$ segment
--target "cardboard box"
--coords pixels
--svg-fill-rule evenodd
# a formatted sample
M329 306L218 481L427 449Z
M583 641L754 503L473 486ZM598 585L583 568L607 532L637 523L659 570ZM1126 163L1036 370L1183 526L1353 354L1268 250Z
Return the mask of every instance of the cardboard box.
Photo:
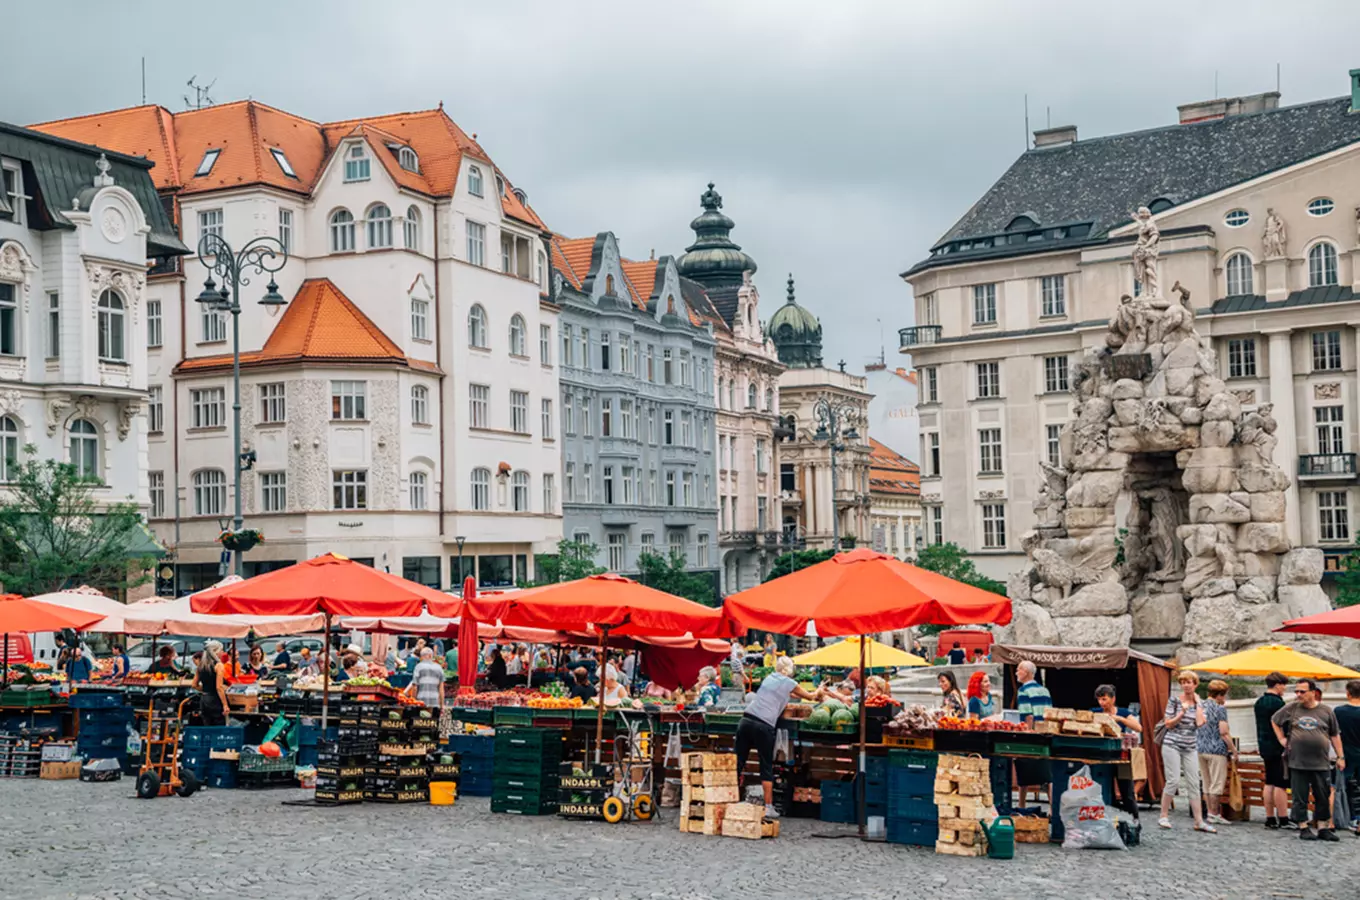
M75 749L74 744L67 742L50 742L43 745L41 751L41 762L67 762L71 760Z
M48 780L58 780L79 779L81 772L82 763L79 759L62 762L47 761L41 763L40 778Z

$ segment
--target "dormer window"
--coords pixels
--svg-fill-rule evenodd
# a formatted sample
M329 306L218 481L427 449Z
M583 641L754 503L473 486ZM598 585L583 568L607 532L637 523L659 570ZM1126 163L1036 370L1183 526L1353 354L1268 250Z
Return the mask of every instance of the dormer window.
M362 182L370 179L370 161L362 144L354 144L349 149L345 160L344 177L344 182Z
M483 178L481 169L477 166L471 166L468 173L467 180L467 189L469 194L478 197L483 197Z
M276 148L270 148L270 152L276 161L281 171L288 177L296 179L298 177L282 149Z
M415 173L419 173L419 162L416 152L410 147L403 146L398 149L397 156L399 166L403 169Z
M502 177L498 174L496 177L497 196L504 196L505 192L505 183Z
M206 151L195 173L195 177L201 177L209 175L213 167L221 152L219 148L213 148Z

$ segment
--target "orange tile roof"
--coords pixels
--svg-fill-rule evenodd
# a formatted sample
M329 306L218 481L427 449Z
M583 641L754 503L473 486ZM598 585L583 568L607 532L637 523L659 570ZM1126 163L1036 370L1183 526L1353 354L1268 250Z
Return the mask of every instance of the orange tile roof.
M620 258L621 266L633 292L634 302L640 310L646 310L655 287L656 280L659 269L659 264L658 260L636 261Z
M920 477L919 466L874 438L870 437L870 479L871 491L912 496L918 496L920 492Z
M589 274L594 245L596 237L571 239L555 233L552 238L553 258L553 265L563 272L564 276L573 287L579 290L585 277Z
M146 105L33 125L33 129L59 137L91 144L132 155L143 156L155 163L151 176L157 189L173 189L181 185L174 145L174 126L171 112L159 106Z
M313 278L303 282L261 350L242 353L242 366L278 365L292 362L393 363L439 373L439 368L426 361L408 359L398 346L387 336L327 278ZM176 372L209 370L231 365L231 355L223 355L186 359L177 366Z
M571 239L554 233L551 240L552 264L574 288L579 290L591 269L594 249L599 237ZM636 307L644 311L648 308L664 259L632 260L620 257L620 262L630 294ZM730 331L700 284L681 278L681 297L677 298L685 307L685 314L692 325L701 329L705 324L712 324L717 330Z

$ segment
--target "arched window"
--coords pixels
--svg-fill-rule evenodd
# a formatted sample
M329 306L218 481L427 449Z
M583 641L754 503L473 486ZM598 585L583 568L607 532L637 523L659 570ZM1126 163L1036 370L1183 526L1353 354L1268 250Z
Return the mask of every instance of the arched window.
M409 474L409 504L411 510L426 510L428 503L428 479L426 473L417 471Z
M755 410L757 398L757 387L753 384L748 385L747 398L747 407Z
M765 394L765 400L764 411L773 411L774 407L774 393L772 388L767 387Z
M1308 252L1309 272L1309 287L1331 286L1338 284L1337 257L1337 252L1333 244L1324 241L1313 246Z
M203 516L218 516L224 514L226 507L226 480L224 472L218 469L205 469L194 472L192 478L195 514Z
M468 340L470 346L484 349L488 348L487 337L487 324L485 311L480 304L474 304L468 315Z
M334 211L329 218L330 230L330 244L332 253L349 252L355 250L355 225L353 216L348 210L342 208Z
M735 378L728 379L727 404L727 409L736 410L735 401Z
M605 294L609 296L614 296L616 292L613 274L607 274L606 277L605 290Z
M417 153L411 148L403 145L398 152L398 162L400 167L408 171L419 173L419 163Z
M69 429L70 464L74 467L76 476L81 479L99 481L99 449L98 432L96 426L87 420L78 419L71 422Z
M420 250L420 231L421 217L418 209L413 205L407 209L404 225L404 247L409 250Z
M546 267L546 255L540 250L537 255L537 261L536 280L541 290L546 292L547 288Z
M414 385L411 389L411 417L413 424L429 425L429 401L428 388L423 385Z
M514 511L525 512L529 511L529 489L530 477L527 471L520 470L514 472L512 478L512 505Z
M472 196L483 197L483 176L480 168L474 165L470 167L468 174L467 183L468 191Z
M370 207L366 215L367 223L367 248L388 248L392 246L392 224L390 208L384 204L378 203Z
M516 313L511 319L509 332L510 344L510 353L514 356L527 356L525 344L526 339L524 319Z
M717 380L717 387L718 403L722 408L726 408L726 397L724 393L724 379L720 377Z
M124 320L124 304L122 298L113 290L104 290L98 302L98 352L101 359L121 362L126 360Z
M17 476L18 458L18 427L14 420L9 416L0 417L0 483L12 481Z
M1253 266L1250 258L1246 253L1238 252L1229 257L1225 266L1227 295L1234 296L1251 295L1253 291Z
M472 471L471 483L472 487L472 506L473 510L485 511L490 509L490 470L485 468L477 468Z

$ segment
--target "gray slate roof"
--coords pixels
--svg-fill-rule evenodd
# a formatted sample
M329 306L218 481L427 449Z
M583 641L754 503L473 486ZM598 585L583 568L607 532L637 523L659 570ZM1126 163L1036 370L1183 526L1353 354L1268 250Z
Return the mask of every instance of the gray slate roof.
M969 259L1037 252L1103 240L1111 229L1128 222L1130 210L1163 198L1175 206L1328 152L1360 140L1360 115L1350 114L1349 96L1203 122L1080 140L1068 146L1027 150L939 241L932 250L957 240L1002 234L1016 216L1029 215L1045 226L1091 222L1090 232L1082 241L1048 239L1009 246L937 254L914 265L910 272Z
M1285 299L1268 302L1264 295L1241 295L1225 297L1218 300L1207 310L1211 314L1227 314L1303 306L1349 302L1357 299L1351 286L1332 285L1323 287L1314 287L1291 292Z

